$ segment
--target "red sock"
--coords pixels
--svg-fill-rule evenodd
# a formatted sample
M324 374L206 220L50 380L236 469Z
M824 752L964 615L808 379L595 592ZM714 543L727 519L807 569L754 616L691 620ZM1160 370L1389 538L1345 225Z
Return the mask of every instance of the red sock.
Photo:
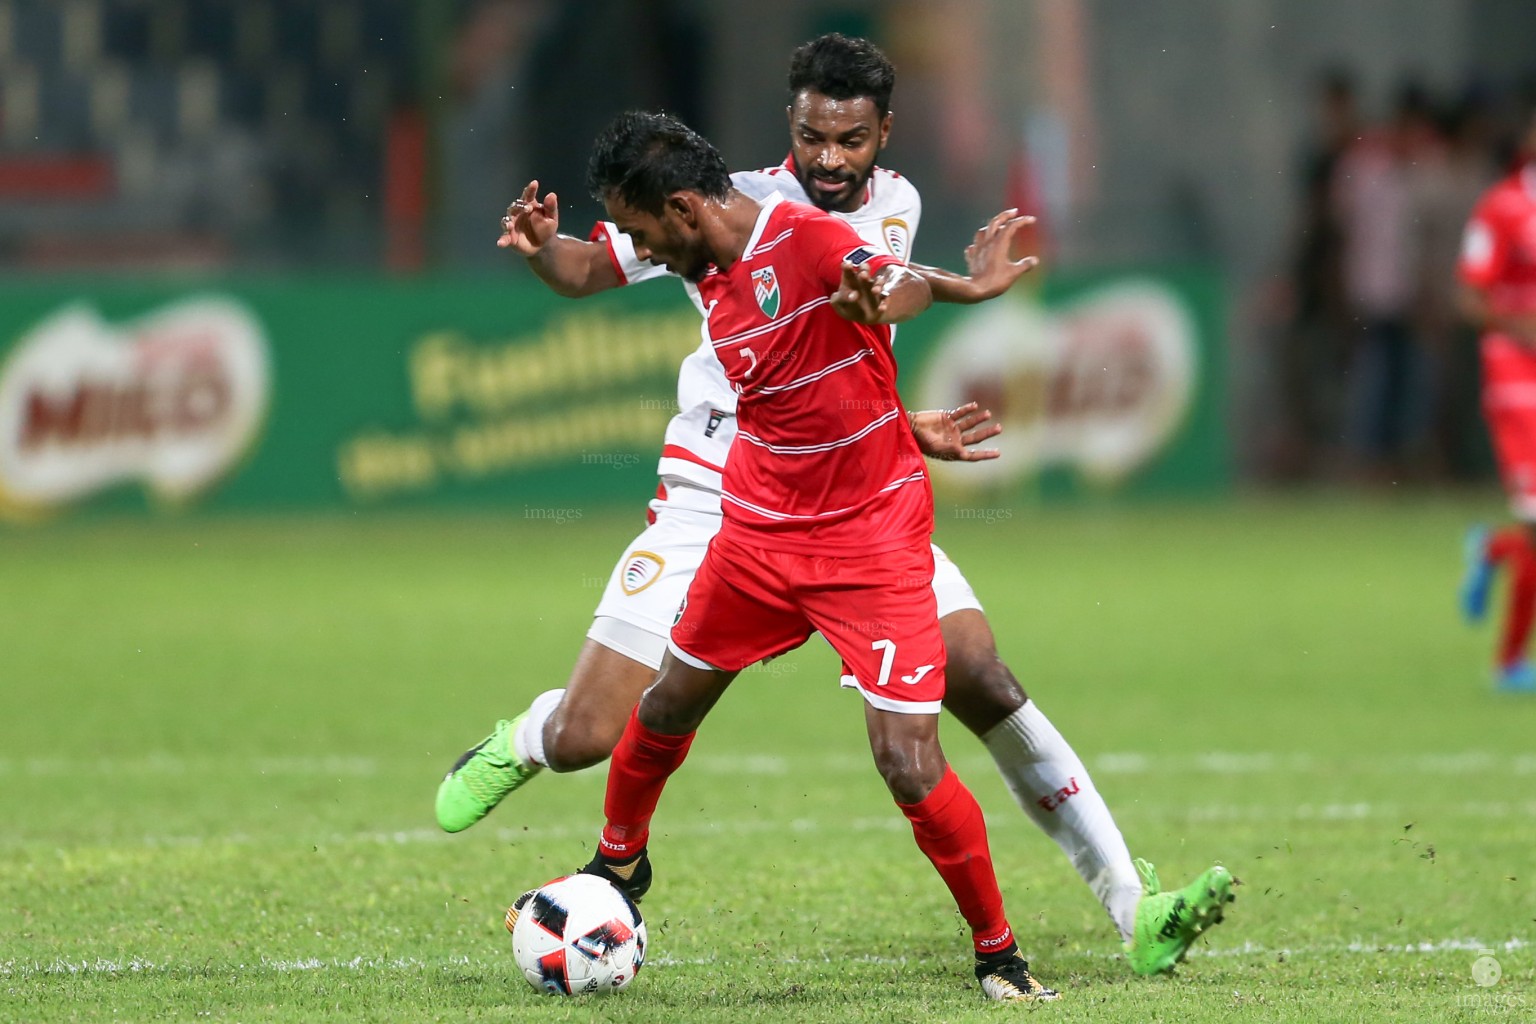
M695 733L676 736L654 732L639 722L637 708L631 715L625 730L613 753L608 778L604 809L607 822L602 832L601 849L603 855L621 860L644 851L649 835L649 824L667 779L685 759Z
M952 769L947 768L944 777L929 795L916 804L898 804L911 823L917 844L934 865L951 892L965 920L971 927L977 954L993 954L1007 947L1013 938L1005 914L990 855L985 825L980 806Z
M1500 530L1489 540L1488 557L1493 563L1509 566L1509 592L1499 650L1499 663L1504 668L1524 659L1536 612L1536 553L1532 549L1527 529L1521 525Z

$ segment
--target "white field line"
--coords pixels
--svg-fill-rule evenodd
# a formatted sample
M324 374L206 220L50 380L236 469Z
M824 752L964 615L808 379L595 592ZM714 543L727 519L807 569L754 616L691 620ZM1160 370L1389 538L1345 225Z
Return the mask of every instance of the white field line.
M777 817L673 823L659 822L654 829L659 836L680 837L738 836L786 831L796 834L830 834L910 831L909 822L894 810L888 815L855 817L830 821L804 817L785 820ZM1356 802L1273 806L1234 804L1190 806L1170 815L1166 810L1157 811L1157 817L1189 821L1230 822L1250 821L1267 822L1377 820L1396 820L1408 811L1400 805ZM592 840L601 824L595 817L587 824L556 824L494 829L497 840L508 843L531 840ZM361 832L332 836L331 844L400 845L454 840L436 828L426 828L388 832ZM1520 802L1470 802L1456 807L1457 816L1477 818L1536 818L1536 800ZM1005 832L1014 826L1025 828L1028 822L1019 811L985 814L986 825L992 832Z
M1087 766L1094 776L1195 774L1221 776L1334 774L1343 771L1359 774L1499 777L1536 775L1536 754L1498 755L1477 751L1419 753L1402 755L1323 757L1307 753L1208 751L1184 754L1153 754L1138 752L1111 752L1088 757ZM131 758L49 757L0 757L0 777L176 777L212 771L225 776L312 778L368 778L398 772L386 759L364 756L198 757L153 753ZM793 759L771 754L698 754L688 759L684 771L716 775L787 776L793 771L824 775L873 773L870 755L860 750ZM963 750L961 742L951 739L956 767L963 772L991 771L992 763L985 755ZM600 769L570 774L569 778L601 782L607 773Z
M1496 756L1480 752L1432 753L1381 758L1321 759L1305 754L1207 752L1184 755L1106 754L1094 759L1089 771L1098 776L1194 773L1205 775L1282 775L1292 778L1310 773L1388 774L1403 778L1424 775L1498 779L1536 773L1536 755ZM214 768L221 776L362 779L384 774L384 760L367 757L189 758L161 753L126 759L0 758L0 778L123 777L186 776ZM1391 820L1419 812L1396 802L1302 802L1293 804L1211 803L1171 808L1164 804L1144 805L1132 801L1111 809L1126 821L1148 817L1192 823L1269 823ZM700 755L690 758L682 771L741 777L786 776L792 771L789 759L768 755ZM150 834L116 841L112 844L156 848L189 848L285 844L292 837L235 833L222 835ZM454 841L434 827L405 830L352 832L303 837L304 842L331 845L400 845ZM579 817L573 822L479 829L507 843L590 839L601 823ZM907 830L907 821L893 811L890 815L823 821L808 818L792 819L788 827L798 833L841 834ZM657 832L682 836L737 836L783 831L783 818L665 824ZM1536 800L1467 800L1444 810L1457 818L1518 820L1536 818ZM795 761L794 771L811 771L824 778L842 773L873 773L867 753L818 756ZM987 756L972 754L953 759L963 775L985 778L996 769ZM987 814L988 827L1001 832L1023 823L1022 815L1011 809ZM599 768L560 777L559 786L575 781L592 788L603 785L607 773ZM51 845L42 840L0 834L0 849Z
M300 972L420 973L467 968L475 970L510 970L511 959L475 959L465 956L425 960L413 957L389 958L358 956L349 958L260 959L250 963L153 961L146 958L36 961L0 960L0 977L31 980L68 976L169 975L239 972L281 974ZM1190 957L1223 958L1375 956L1478 954L1485 951L1513 952L1532 948L1532 939L1485 940L1474 938L1448 938L1407 943L1383 943L1363 940L1295 946L1267 946L1249 941L1233 947L1197 947L1190 949ZM775 957L769 961L781 965L854 962L884 965L902 965L918 961L907 957L869 956L842 958ZM683 959L662 957L647 961L647 966L667 967L698 966L730 962L717 957ZM1123 953L1091 951L1061 952L1052 952L1051 960L1094 959L1122 960Z
M1350 821L1397 822L1416 813L1411 807L1394 803L1349 802L1283 805L1225 804L1194 805L1173 810L1128 804L1116 817L1127 820L1153 816L1161 820L1188 823L1260 823L1271 824ZM321 835L251 835L243 833L204 835L149 834L76 844L71 848L108 848L191 849L262 846L279 847L295 844L333 847L356 846L402 846L463 841L434 827L400 830L373 830ZM890 814L831 820L772 817L731 820L660 822L654 832L662 837L732 837L776 833L835 835L889 832L906 833L911 826L894 808ZM602 824L594 817L565 823L479 829L476 833L509 844L592 840ZM1445 811L1451 816L1482 821L1536 819L1536 800L1519 801L1467 801ZM1021 811L986 813L987 827L996 836L1027 825ZM57 842L36 838L0 836L0 849L58 846Z

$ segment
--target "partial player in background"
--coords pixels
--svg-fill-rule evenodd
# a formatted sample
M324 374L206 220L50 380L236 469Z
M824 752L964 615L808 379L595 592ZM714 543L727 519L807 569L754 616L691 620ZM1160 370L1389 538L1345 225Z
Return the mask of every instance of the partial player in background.
M662 483L651 505L651 523L616 564L566 688L546 692L462 757L439 788L436 815L446 831L466 829L544 766L574 772L608 758L630 712L661 662L675 614L721 520L721 471L736 433L736 395L707 339L680 369L677 415L669 425L657 471ZM945 707L985 743L1020 807L1062 850L1104 906L1139 974L1169 969L1230 899L1231 875L1217 866L1180 891L1161 892L1150 864L1134 860L1081 759L1023 690L998 654L993 633L974 592L957 567L936 546L934 587L949 664ZM921 214L921 199L909 180L875 163L890 133L894 70L879 49L865 40L830 35L807 43L795 52L789 74L791 155L777 168L732 174L732 186L755 199L778 196L821 207L845 220L872 248L908 261ZM536 181L508 211L499 245L522 253L535 273L559 294L576 297L668 275L668 268L638 259L630 240L610 224L599 224L590 242L559 234L556 196L538 197ZM908 263L928 284L936 301L977 302L999 295L1034 263L1009 259L1009 245L1025 220L1006 210L982 228L966 252L967 275ZM916 413L918 429L948 458L963 457L964 446L991 436L979 412L966 407L952 425L932 413ZM703 314L694 285L686 286Z
M1460 265L1463 305L1468 317L1481 332L1482 404L1515 523L1496 530L1474 527L1466 542L1467 567L1460 594L1463 613L1472 622L1485 617L1492 583L1499 569L1508 570L1508 596L1495 667L1495 685L1504 691L1536 693L1536 672L1528 658L1528 646L1536 610L1536 108L1527 114L1520 167L1490 188L1477 203L1466 228Z

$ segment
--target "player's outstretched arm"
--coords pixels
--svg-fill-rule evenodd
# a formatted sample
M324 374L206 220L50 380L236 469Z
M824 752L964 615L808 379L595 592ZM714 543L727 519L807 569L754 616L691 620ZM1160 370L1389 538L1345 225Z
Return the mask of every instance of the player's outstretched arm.
M846 263L842 265L840 285L831 297L831 305L838 314L853 322L867 324L895 324L913 318L931 305L932 295L928 282L904 266L889 263L872 275L866 265Z
M534 273L556 293L566 297L579 298L619 286L623 283L609 258L605 245L558 234L559 218L557 196L552 192L538 199L538 180L533 180L525 189L519 199L511 204L501 222L502 233L497 242L498 247L512 249L525 257Z
M1014 239L1020 229L1034 222L1035 218L1019 214L1015 208L1000 212L978 231L973 242L965 251L967 274L963 275L938 268L912 263L908 267L929 282L935 302L971 304L987 300L1003 293L1021 276L1039 263L1034 255L1018 260L1011 259L1010 254Z
M924 455L944 461L980 461L998 458L1000 453L996 448L981 449L974 446L1001 433L1001 425L988 422L992 415L990 410L982 409L973 400L953 410L929 410L909 412L909 420L913 434Z
M1494 312L1485 290L1463 283L1458 298L1460 307L1464 316L1480 331L1491 331L1506 334L1526 348L1536 349L1536 316L1525 314L1498 315Z

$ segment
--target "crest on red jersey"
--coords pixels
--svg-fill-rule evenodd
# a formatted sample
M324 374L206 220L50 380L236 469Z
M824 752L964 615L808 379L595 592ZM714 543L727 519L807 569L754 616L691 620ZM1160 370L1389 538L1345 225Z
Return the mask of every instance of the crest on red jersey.
M777 315L780 305L780 288L774 268L770 266L751 273L756 301L766 316L773 319Z

